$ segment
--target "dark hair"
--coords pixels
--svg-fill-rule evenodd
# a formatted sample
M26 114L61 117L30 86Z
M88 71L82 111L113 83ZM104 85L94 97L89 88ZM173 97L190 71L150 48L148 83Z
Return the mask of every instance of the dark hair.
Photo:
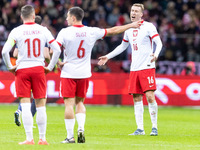
M73 7L69 9L69 14L75 16L77 20L78 21L82 21L83 17L84 17L84 13L83 9L82 9L79 7Z
M35 13L35 11L33 7L34 6L28 5L26 5L22 7L21 10L21 14L24 19L26 19L30 17L32 13Z
M42 18L40 16L36 15L35 19L35 23L39 24L40 26L42 22Z

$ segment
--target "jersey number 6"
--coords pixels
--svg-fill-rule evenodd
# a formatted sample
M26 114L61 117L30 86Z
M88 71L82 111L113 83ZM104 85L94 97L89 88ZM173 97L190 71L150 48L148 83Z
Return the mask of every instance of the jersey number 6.
M40 39L36 38L35 39L34 38L32 42L33 50L33 55L36 57L40 56ZM26 39L25 42L26 43L27 41L28 53L28 58L31 58L31 50L30 43L30 39ZM38 52L36 55L36 43L38 46Z
M83 58L85 55L85 50L82 46L82 45L84 41L85 40L81 40L77 53L78 58Z

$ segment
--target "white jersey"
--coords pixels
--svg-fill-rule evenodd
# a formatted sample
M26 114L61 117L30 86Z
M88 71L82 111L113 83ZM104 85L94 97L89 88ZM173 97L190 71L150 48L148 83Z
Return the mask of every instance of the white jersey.
M142 25L138 28L131 28L125 31L124 37L123 40L125 42L129 42L131 46L132 52L132 61L130 69L132 71L145 70L143 69L155 68L155 62L152 63L150 62L152 58L150 55L153 54L153 44L152 44L155 37L158 38L159 36L159 35L154 25L151 23L144 21ZM161 49L160 44L159 46L159 50L157 50L158 55ZM160 38L158 39L160 40ZM158 42L160 43L162 42Z
M107 32L105 29L101 29L96 27L89 27L81 25L73 25L75 26L68 27L61 30L58 35L56 39L58 43L64 47L64 53L63 51L64 58L63 62L67 62L63 67L61 73L61 77L64 78L79 78L77 79L83 78L87 78L91 77L91 55L92 49L95 43L98 39L103 39L105 36Z
M26 23L22 25L13 29L9 35L8 40L9 38L14 39L18 48L18 58L16 62L17 66L18 65L17 69L28 68L38 66L44 66L44 53L43 51L46 43L50 43L49 44L54 41L54 38L50 32L47 28L37 24L33 22L29 23Z

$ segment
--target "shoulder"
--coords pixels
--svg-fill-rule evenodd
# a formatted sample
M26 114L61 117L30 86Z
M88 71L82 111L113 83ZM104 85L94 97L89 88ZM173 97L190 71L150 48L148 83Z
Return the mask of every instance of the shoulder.
M63 32L69 32L74 30L74 27L70 26L68 27L63 28L59 31L62 33Z
M10 31L15 31L24 29L24 25L23 24L18 26L14 28L12 28L14 29Z
M143 22L145 23L143 23L146 28L153 27L155 27L153 23L145 21Z
M23 25L19 25L21 26L16 27L11 30L10 35L15 34L19 35L18 34L22 31L23 31Z
M143 23L144 26L152 26L153 24L151 22L145 21Z
M130 28L128 29L123 33L126 34L134 32L132 31L134 30L138 30L138 27L137 29L135 28Z

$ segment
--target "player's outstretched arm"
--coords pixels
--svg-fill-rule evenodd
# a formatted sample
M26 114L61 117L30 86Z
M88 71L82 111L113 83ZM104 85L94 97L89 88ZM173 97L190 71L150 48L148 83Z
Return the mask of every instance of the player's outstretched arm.
M106 62L110 59L118 55L124 51L128 47L129 43L127 42L122 41L122 43L118 46L111 52L104 56L102 56L98 58L99 60L98 65L101 65L99 66L105 65Z
M107 35L106 36L119 34L125 31L130 28L138 28L143 22L143 20L139 20L139 21L134 22L121 26L117 26L110 28L106 29L107 31Z

